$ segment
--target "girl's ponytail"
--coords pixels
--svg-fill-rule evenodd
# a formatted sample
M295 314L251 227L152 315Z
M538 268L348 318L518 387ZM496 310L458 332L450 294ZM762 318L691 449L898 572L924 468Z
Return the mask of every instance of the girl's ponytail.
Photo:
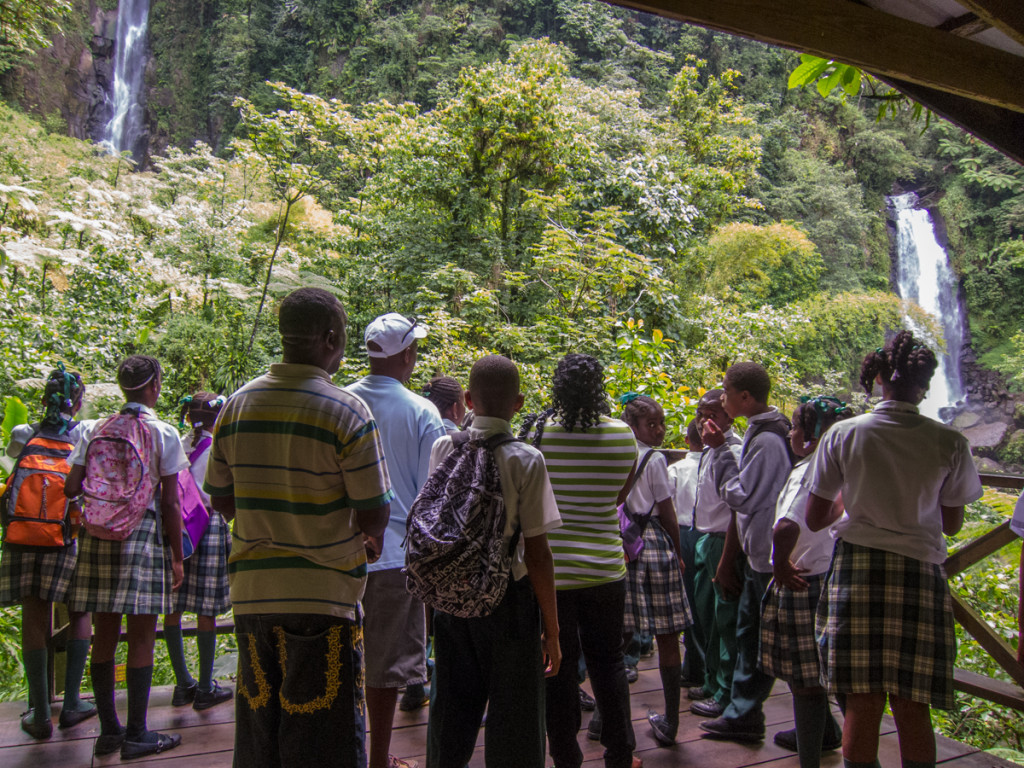
M45 413L40 423L41 426L57 428L59 434L65 434L71 426L74 407L81 401L85 388L78 373L66 371L63 363L58 363L58 367L51 372L46 382L43 399Z

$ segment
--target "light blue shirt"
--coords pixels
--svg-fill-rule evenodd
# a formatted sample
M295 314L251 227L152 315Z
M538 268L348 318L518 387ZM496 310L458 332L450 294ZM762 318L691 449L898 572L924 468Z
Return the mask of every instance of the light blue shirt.
M370 572L404 567L405 555L402 543L405 537L408 511L429 475L430 455L434 442L446 434L440 415L435 406L426 399L410 391L396 379L387 376L370 375L344 388L362 399L372 412L382 442L384 455L395 496L391 503L390 519L385 533L383 553L378 561L369 566Z

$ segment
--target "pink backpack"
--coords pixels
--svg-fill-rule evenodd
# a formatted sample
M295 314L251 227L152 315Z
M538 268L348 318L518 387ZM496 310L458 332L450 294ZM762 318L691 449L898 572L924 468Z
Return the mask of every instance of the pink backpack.
M152 438L150 430L139 410L127 408L97 425L92 434L86 453L82 506L84 522L87 531L97 539L126 540L138 526L154 495L154 483L149 471L150 458L152 454Z

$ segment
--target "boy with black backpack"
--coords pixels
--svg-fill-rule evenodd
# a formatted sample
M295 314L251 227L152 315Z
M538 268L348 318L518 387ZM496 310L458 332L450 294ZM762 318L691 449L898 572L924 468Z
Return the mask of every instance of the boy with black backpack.
M432 474L410 513L407 564L411 591L429 602L432 598L420 589L433 590L438 596L435 617L435 665L427 738L427 768L463 768L471 758L485 707L485 764L490 768L543 768L545 751L544 677L556 674L561 660L552 555L545 534L562 523L541 453L511 437L510 419L523 405L518 369L510 359L493 354L477 361L471 370L466 402L476 415L467 440L438 439L431 453ZM482 576L485 586L458 599L459 587L447 588L441 575L429 586L431 568L418 570L415 562L438 538L459 539L457 528L461 525L488 555ZM438 566L432 570L460 581L458 566ZM469 476L483 479L473 487L446 480Z
M792 467L787 436L791 425L786 417L767 403L771 385L767 370L757 363L744 362L732 365L725 374L722 406L729 418L746 417L748 424L738 461L732 451L713 450L712 473L720 497L735 513L726 536L725 552L737 541L746 557L742 581L723 555L715 580L724 592L737 595L739 599L736 622L736 656L730 701L722 716L699 724L708 737L739 741L755 742L763 739L765 730L762 706L775 680L759 670L759 653L761 602L772 576L771 550L772 530L777 500ZM725 435L714 421L704 422L703 443L715 450L725 444Z

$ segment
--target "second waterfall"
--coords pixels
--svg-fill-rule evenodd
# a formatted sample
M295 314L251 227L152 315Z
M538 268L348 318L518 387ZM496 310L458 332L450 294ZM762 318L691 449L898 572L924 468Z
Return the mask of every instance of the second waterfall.
M957 279L950 266L948 256L935 237L933 222L927 210L915 208L918 201L917 195L912 192L888 198L893 218L897 226L897 287L900 297L913 301L938 320L945 338L946 350L938 359L938 367L933 376L930 389L920 407L921 413L939 419L942 409L952 405L963 398L960 370L960 356L963 344L963 323Z
M147 35L149 4L150 0L120 0L118 7L117 33L112 100L112 115L107 126L105 141L113 152L131 151L136 161L140 161L145 152L144 142L145 138L144 114L145 110L143 81L147 55Z

